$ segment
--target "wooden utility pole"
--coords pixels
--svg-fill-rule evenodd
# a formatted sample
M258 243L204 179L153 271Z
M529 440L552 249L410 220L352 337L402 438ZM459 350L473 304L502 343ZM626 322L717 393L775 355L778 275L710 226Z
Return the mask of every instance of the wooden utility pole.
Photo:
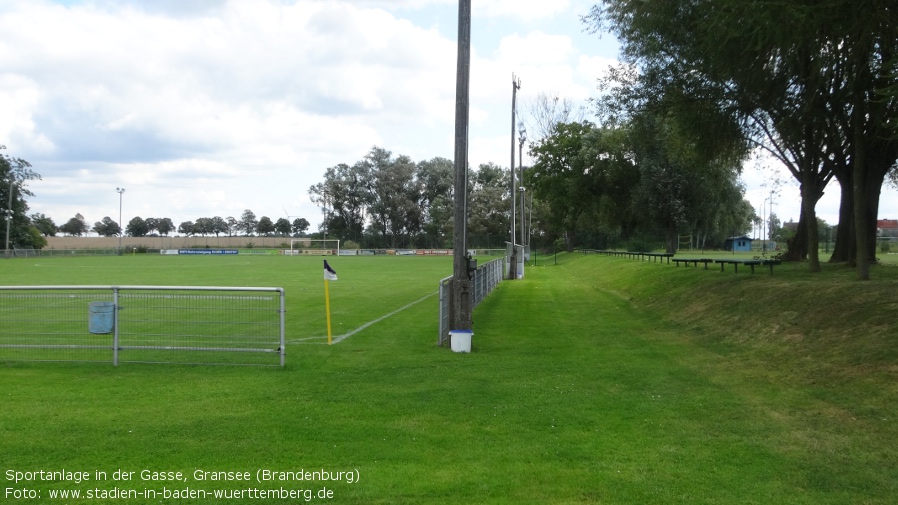
M467 183L468 149L470 58L471 0L459 0L458 44L455 124L455 157L454 164L455 172L454 195L455 199L454 212L454 244L453 279L451 285L450 308L450 330L472 330L472 300L471 281L469 276L470 260L467 251L466 234L467 214Z
M513 73L512 86L511 129L511 148L510 171L511 190L510 233L510 240L512 249L510 258L509 273L509 279L513 280L517 278L517 247L515 247L516 241L516 212L515 208L516 202L515 154L516 142L516 92L521 86L520 78L515 78Z
M520 195L520 245L525 248L528 244L529 240L527 233L525 222L525 191L523 175L523 146L525 142L525 136L526 132L522 123L521 123L518 130L519 136L519 154L518 158L519 168L519 187L518 191ZM512 169L512 175L514 173Z

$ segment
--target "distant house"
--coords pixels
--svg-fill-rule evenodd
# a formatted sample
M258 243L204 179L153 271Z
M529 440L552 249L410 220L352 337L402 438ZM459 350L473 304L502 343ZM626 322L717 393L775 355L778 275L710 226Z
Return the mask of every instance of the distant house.
M789 222L782 223L782 228L792 231L793 233L797 232L798 226L799 223L795 222L794 222L791 218Z
M898 220L884 219L877 221L877 235L881 237L898 237Z
M742 235L742 236L726 238L725 242L724 249L728 251L743 252L750 252L752 239L746 235Z

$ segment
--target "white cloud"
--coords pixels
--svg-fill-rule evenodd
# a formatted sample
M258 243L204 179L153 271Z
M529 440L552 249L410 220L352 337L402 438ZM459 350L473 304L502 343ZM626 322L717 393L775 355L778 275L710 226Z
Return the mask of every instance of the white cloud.
M8 153L30 160L44 180L32 182L32 212L43 212L61 223L80 211L91 223L118 212L117 186L127 187L123 205L126 216L169 217L178 222L204 216L240 214L245 207L274 218L285 207L315 223L320 213L308 203L307 191L330 165L356 162L375 144L417 160L453 156L456 54L456 0L300 0L293 2L268 0L196 1L78 0L56 3L45 0L6 0L0 6L0 142L9 145ZM581 96L589 95L588 66L569 33L580 28L558 28L555 21L574 18L569 2L474 1L475 28L487 38L472 51L471 113L471 163L507 164L511 73L516 72L523 80L522 96L548 90Z
M517 65L525 65L535 63L543 64L567 62L572 54L576 52L573 46L571 38L566 35L552 35L537 31L532 31L524 37L515 34L502 39L497 52L497 57Z
M496 17L520 18L529 21L550 17L565 12L571 4L568 0L494 0L490 1L472 1L472 16L481 16L489 18Z

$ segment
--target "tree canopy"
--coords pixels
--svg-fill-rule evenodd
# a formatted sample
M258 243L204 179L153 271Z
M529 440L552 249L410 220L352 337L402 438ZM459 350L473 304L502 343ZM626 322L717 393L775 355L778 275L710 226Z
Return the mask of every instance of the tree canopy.
M25 197L34 195L27 187L28 181L40 180L40 175L32 169L31 164L23 159L10 156L5 153L0 153L0 205L4 209L3 216L4 224L8 224L9 233L5 240L10 246L41 247L46 243L41 231L35 226L27 215L28 207ZM6 146L0 145L0 150L5 150Z
M323 181L310 187L309 194L312 201L321 208L324 218L321 231L331 237L349 240L367 247L445 247L451 244L453 206L454 168L452 160L437 158L416 162L406 155L394 156L391 151L375 146L360 160L351 165L343 163L326 169ZM490 164L481 166L479 171L472 171L469 203L471 224L468 231L482 247L502 247L507 236L509 207L507 188L497 191L493 183L507 171Z
M636 78L625 81L619 96L670 96L678 93L700 110L715 111L714 116L734 118L746 138L782 161L802 187L802 222L815 223L815 205L833 176L842 186L841 241L854 242L849 260L856 260L859 278L869 278L868 266L875 248L875 220L880 189L898 154L898 135L894 135L898 106L894 84L898 43L898 11L892 2L844 0L777 2L766 0L602 0L583 20L593 30L609 29L619 37L626 62L638 70ZM812 272L818 270L816 225L810 224L792 246L793 252L808 256ZM718 132L698 116L693 128L705 138ZM618 75L634 75L622 70Z
M122 231L121 226L115 221L108 216L105 216L102 220L95 223L91 230L101 236L108 237L118 236Z
M599 127L588 122L559 123L552 134L533 145L529 154L536 160L526 180L538 197L548 205L548 221L564 238L568 249L586 244L604 248L615 245L620 241L663 236L665 248L670 252L676 252L681 234L693 235L704 244L721 245L726 237L750 230L754 211L743 198L743 189L738 182L738 156L708 156L680 126L675 118L643 111L616 127Z

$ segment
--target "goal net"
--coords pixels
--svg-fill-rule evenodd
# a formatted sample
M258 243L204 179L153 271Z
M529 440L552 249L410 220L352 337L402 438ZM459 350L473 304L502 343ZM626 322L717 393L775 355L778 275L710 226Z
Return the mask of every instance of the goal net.
M340 239L322 239L300 238L291 239L290 245L290 249L284 251L284 255L315 255L319 256L324 255L340 255Z

